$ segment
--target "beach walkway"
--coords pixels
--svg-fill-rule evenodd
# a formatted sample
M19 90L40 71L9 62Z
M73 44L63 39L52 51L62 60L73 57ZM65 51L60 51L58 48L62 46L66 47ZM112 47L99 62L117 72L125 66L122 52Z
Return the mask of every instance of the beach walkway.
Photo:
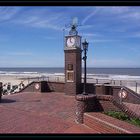
M75 97L71 96L68 96L63 93L57 93L52 92L50 93L22 93L11 95L5 96L4 95L0 104L0 113L1 111L0 120L0 133L31 133L33 134L38 133L48 134L53 133L100 133L98 132L93 130L82 124L76 124L74 120L75 120Z

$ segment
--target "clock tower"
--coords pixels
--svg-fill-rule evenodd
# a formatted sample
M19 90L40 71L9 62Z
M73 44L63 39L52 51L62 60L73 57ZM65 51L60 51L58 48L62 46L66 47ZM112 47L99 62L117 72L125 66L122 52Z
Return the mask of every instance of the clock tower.
M79 36L77 31L76 29L77 25L73 24L72 26L71 24L71 30L69 31L69 35L65 36L64 50L65 56L65 85L64 90L65 94L70 95L75 95L81 93L81 52L82 54L81 45L81 36Z

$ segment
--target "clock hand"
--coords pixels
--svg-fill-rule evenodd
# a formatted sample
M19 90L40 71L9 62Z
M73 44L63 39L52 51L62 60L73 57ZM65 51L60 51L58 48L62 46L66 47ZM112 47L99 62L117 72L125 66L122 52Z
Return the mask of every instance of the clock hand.
M71 44L72 42L71 37L70 39Z

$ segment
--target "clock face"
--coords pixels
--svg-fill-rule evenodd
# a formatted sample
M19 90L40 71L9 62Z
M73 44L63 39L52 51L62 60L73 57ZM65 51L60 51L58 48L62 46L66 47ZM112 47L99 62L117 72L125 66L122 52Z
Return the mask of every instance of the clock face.
M72 47L75 43L75 38L73 37L71 37L67 39L67 45L68 47Z

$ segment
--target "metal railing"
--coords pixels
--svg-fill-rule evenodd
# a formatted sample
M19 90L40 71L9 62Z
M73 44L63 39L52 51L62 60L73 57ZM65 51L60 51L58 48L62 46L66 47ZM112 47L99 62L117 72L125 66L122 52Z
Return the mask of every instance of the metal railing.
M87 83L102 84L106 84L114 86L121 86L126 87L134 91L135 92L140 94L140 81L132 80L118 80L112 79L98 78L87 78Z
M98 78L88 77L87 75L87 83L100 84L107 84L113 86L122 86L127 87L137 93L140 94L140 81L124 80L106 79L108 78ZM54 82L63 82L64 84L65 80L65 76L63 75L52 75L50 76L33 77L29 77L21 78L19 79L22 80L24 84L25 87L27 85L34 81L37 82L43 81ZM83 81L83 76L82 78L82 83Z
M87 83L100 84L106 84L114 86L122 86L127 87L134 91L135 92L140 94L140 81L124 80L106 79L108 78L95 78L87 77ZM65 82L65 76L60 75L62 76L57 75L59 76L49 76L45 77L45 76L40 77L28 78L28 83L35 81L41 81L56 82ZM82 76L82 83L84 79Z
M39 81L37 82L42 81L55 82L64 82L65 81L65 77L63 76L49 76L45 77L47 76L44 76L40 77L34 77L30 78L32 77L25 78L29 81L27 82L30 83L34 81Z

